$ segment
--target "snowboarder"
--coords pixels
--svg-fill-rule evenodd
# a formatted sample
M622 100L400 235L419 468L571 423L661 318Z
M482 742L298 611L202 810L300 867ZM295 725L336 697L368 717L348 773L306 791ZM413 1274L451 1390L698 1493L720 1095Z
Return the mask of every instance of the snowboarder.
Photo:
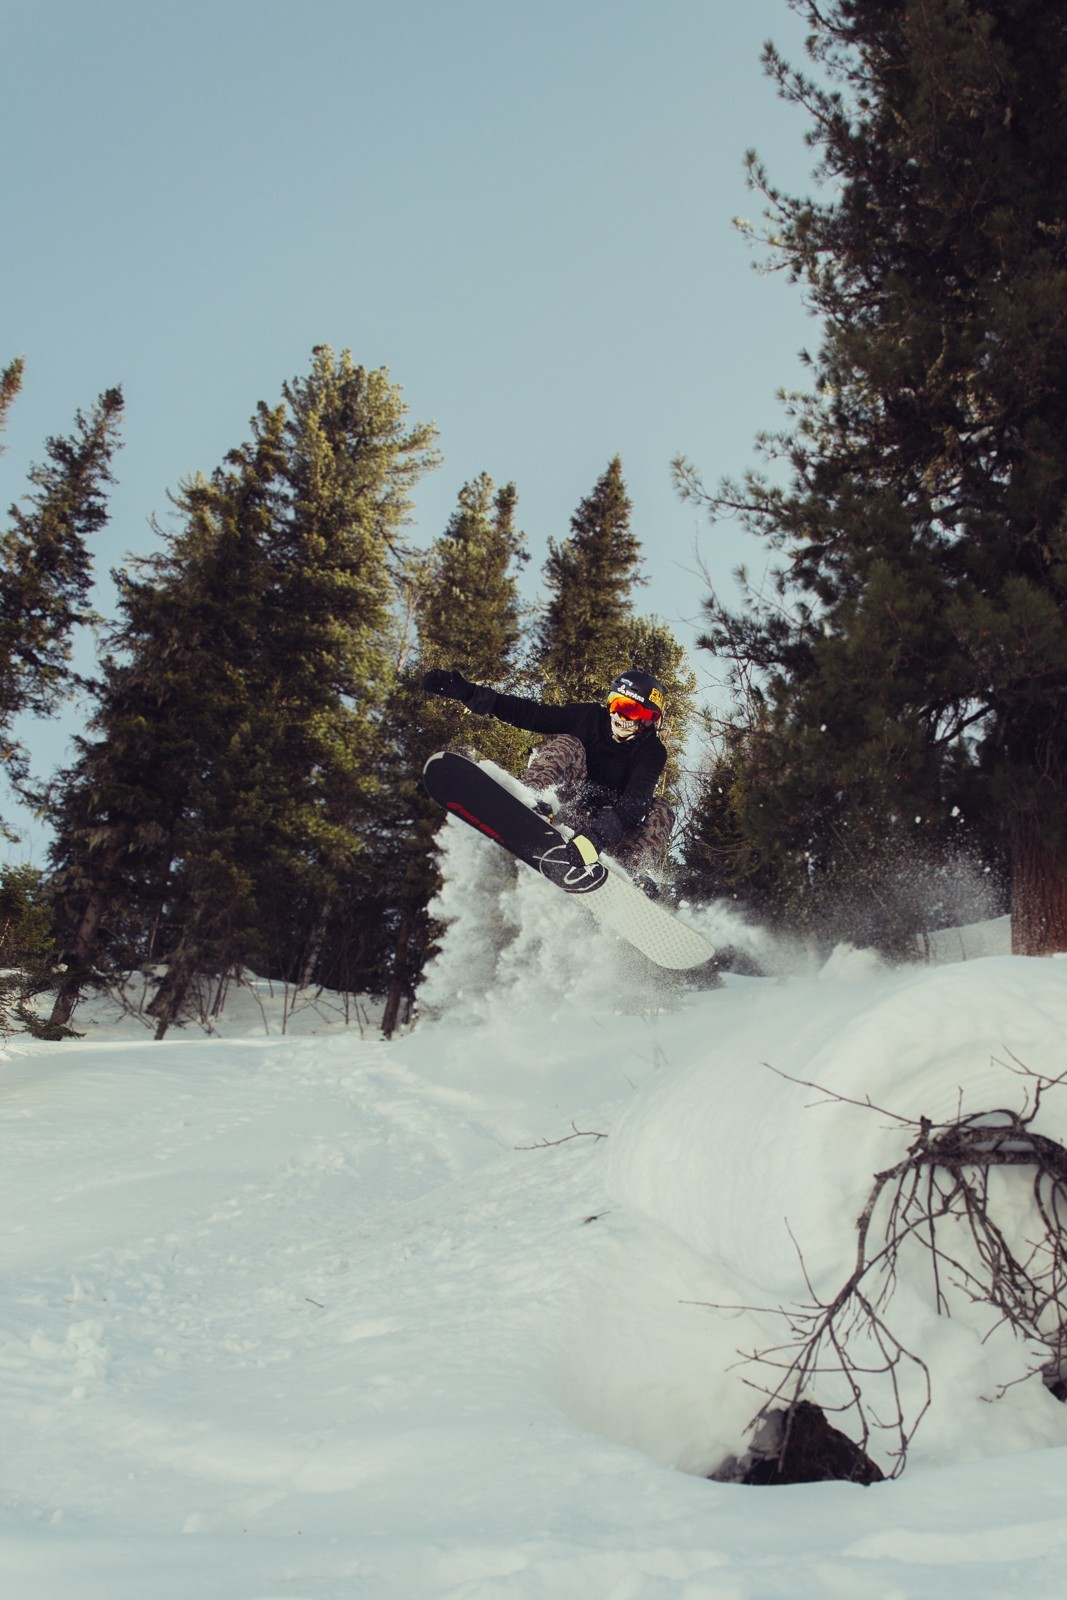
M424 674L424 691L460 701L476 714L490 716L516 727L551 736L534 753L523 780L535 790L555 789L560 800L560 820L576 831L569 845L576 864L595 862L603 850L629 871L643 874L664 860L676 814L665 799L653 796L668 753L657 732L666 706L663 685L645 670L631 669L619 674L611 684L603 704L585 702L554 706L472 683L457 670L434 669Z

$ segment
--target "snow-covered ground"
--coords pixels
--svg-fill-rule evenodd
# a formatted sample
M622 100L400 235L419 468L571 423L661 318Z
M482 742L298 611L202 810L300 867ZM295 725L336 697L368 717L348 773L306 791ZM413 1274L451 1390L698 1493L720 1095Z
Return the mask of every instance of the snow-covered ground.
M819 971L718 910L692 914L714 936L748 944L770 974L703 991L656 979L532 873L513 886L505 862L450 823L450 877L440 909L452 922L413 1031L388 1044L323 1006L290 1014L262 987L236 993L216 1037L177 1032L162 1042L101 1006L79 1013L84 1039L57 1044L11 1041L1 1064L0 1559L4 1595L52 1600L799 1600L1025 1595L1044 1600L1067 1593L1067 1410L1028 1372L1036 1356L976 1307L937 1317L920 1274L902 1270L889 1320L929 1367L934 1395L899 1478L866 1488L840 1483L754 1489L702 1476L745 1448L760 1376L741 1356L782 1339L781 1308L836 1289L852 1268L856 1221L876 1172L902 1158L910 1135L896 1118L1022 1105L1019 1065L1054 1078L1067 1067L1067 963L1010 958L1003 925L946 939L932 964L892 972L845 950ZM1035 1127L1067 1139L1067 1087L1047 1092ZM1004 1227L1026 1234L1022 1179L1003 1186ZM871 1444L884 1470L892 1469L890 1433ZM828 1373L814 1396L832 1403L835 1377Z

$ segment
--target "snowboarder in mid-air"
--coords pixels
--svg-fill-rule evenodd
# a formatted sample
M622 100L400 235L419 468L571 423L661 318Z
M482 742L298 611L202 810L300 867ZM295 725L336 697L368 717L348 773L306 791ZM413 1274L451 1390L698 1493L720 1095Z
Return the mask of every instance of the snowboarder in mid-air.
M459 701L476 714L490 716L515 727L549 736L533 755L523 781L535 790L555 790L559 803L558 819L576 831L567 848L576 863L592 864L604 851L629 871L643 876L664 861L675 815L665 798L654 796L668 753L658 734L665 708L664 687L648 672L635 668L620 673L611 684L603 704L585 702L554 706L469 682L458 670L435 669L424 674L424 691Z

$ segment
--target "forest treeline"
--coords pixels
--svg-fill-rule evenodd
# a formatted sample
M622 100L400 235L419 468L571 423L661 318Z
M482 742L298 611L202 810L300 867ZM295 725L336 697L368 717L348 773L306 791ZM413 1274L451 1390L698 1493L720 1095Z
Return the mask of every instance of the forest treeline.
M727 668L727 699L703 714L707 751L687 795L673 863L679 890L691 898L718 896L823 948L838 938L907 954L919 931L1009 905L1016 952L1067 951L1067 21L1038 0L797 0L812 66L800 72L768 45L764 65L782 97L804 114L818 163L816 198L783 194L753 153L748 170L765 222L748 230L765 263L799 284L820 331L804 392L787 395L783 430L758 440L766 465L708 490L689 461L676 462L678 490L716 518L740 518L760 550L761 583L740 572L739 600L710 592L702 648ZM403 1017L434 939L435 816L418 784L426 755L454 744L521 771L526 736L418 693L427 666L454 665L473 678L555 699L597 696L620 664L641 663L669 683L675 783L696 687L685 653L666 625L639 612L641 549L619 460L591 465L591 490L549 548L540 606L520 599L525 553L517 486L473 479L430 549L413 549L404 534L417 482L436 460L433 429L410 421L391 378L321 347L214 472L181 484L158 551L118 571L118 614L101 627L98 671L84 684L71 671L70 638L92 619L92 543L104 524L123 396L108 389L65 438L52 439L8 521L0 563L0 741L11 782L46 808L56 839L43 874L5 873L1 925L9 1011L47 979L56 995L51 1026L66 1027L85 984L134 968L155 974L149 1006L160 1033L241 970L386 997L387 1032ZM14 731L26 716L50 716L75 689L90 709L71 764L42 787ZM15 402L23 373L17 360L3 373L2 412Z
M174 527L157 527L160 549L115 571L117 615L102 628L98 672L83 684L70 668L70 636L91 614L91 541L103 525L122 416L122 394L110 389L31 473L31 491L13 512L3 551L3 739L11 784L45 810L53 835L45 874L7 873L4 914L13 939L23 909L39 956L41 912L48 911L56 971L24 964L56 994L47 1027L62 1032L86 988L147 971L155 980L145 1006L160 1036L186 1015L210 1015L231 976L251 971L282 983L385 996L385 1032L407 1016L435 932L428 907L437 887L435 834L442 819L419 785L423 763L436 748L460 746L521 772L530 736L421 694L421 675L432 665L456 666L472 678L554 700L599 697L621 666L644 663L670 690L674 782L696 684L684 650L664 624L634 609L642 556L619 458L609 462L573 515L568 535L550 543L543 607L524 605L518 581L526 558L516 488L482 475L463 487L448 525L428 550L413 549L405 534L417 482L437 461L433 427L409 421L400 388L387 375L320 346L306 374L285 384L278 405L258 405L247 437L212 474L184 481L174 496ZM74 690L90 708L71 763L40 790L13 729L18 714L51 712ZM14 401L22 376L17 361L3 374L5 408Z

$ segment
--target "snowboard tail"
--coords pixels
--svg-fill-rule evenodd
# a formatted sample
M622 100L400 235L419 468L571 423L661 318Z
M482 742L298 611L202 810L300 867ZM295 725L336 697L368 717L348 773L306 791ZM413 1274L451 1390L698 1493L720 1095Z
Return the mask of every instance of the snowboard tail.
M424 781L429 795L453 815L511 853L566 893L579 895L601 925L628 941L656 964L676 970L688 970L706 964L716 954L713 946L701 935L678 920L669 909L651 900L621 872L609 870L602 859L578 868L567 851L567 837L484 767L450 750L431 756L424 769Z

